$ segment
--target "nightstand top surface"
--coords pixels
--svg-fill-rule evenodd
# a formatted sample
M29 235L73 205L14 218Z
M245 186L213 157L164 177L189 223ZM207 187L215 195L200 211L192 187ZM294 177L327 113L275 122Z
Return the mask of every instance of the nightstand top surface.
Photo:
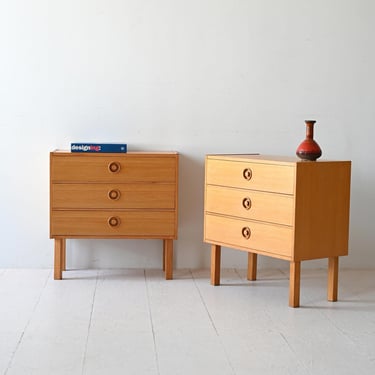
M82 156L86 155L90 156L94 155L107 156L126 156L124 155L133 156L151 156L155 155L162 156L175 155L180 154L176 151L130 151L117 153L95 152L72 152L69 150L63 150L57 149L53 151L52 150L51 154L58 155L68 155L66 154L73 155Z
M311 163L339 162L344 162L343 160L327 160L323 159L315 161L306 161L302 160L295 156L266 155L260 154L209 154L205 156L210 159L239 161L243 161L247 162L251 161L256 162L260 162L268 164L273 164L275 163L280 164ZM351 161L344 161L349 162Z

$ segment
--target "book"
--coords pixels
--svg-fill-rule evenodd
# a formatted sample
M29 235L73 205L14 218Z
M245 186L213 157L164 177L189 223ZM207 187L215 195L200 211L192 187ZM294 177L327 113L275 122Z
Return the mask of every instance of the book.
M127 151L127 144L123 143L71 143L71 152L92 153L126 153Z

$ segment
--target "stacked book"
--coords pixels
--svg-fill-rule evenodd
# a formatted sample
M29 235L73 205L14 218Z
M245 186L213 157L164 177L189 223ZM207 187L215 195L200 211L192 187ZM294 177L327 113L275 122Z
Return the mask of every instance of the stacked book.
M71 143L71 152L92 153L126 153L127 151L127 144L123 143Z

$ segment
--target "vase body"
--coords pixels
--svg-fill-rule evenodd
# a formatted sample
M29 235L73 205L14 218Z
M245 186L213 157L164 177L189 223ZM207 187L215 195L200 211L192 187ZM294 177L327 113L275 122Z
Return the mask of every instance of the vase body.
M305 120L306 128L306 137L304 141L299 145L296 151L296 155L303 160L314 161L319 158L322 154L321 148L318 144L314 139L314 125L316 121L310 120Z

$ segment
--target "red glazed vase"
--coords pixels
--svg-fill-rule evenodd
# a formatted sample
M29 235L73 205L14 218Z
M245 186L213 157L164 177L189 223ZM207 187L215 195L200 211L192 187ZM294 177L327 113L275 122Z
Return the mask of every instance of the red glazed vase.
M303 160L314 161L319 158L322 154L321 148L318 144L314 139L314 125L316 121L312 120L305 120L306 128L306 137L304 141L299 145L296 151L296 155Z

